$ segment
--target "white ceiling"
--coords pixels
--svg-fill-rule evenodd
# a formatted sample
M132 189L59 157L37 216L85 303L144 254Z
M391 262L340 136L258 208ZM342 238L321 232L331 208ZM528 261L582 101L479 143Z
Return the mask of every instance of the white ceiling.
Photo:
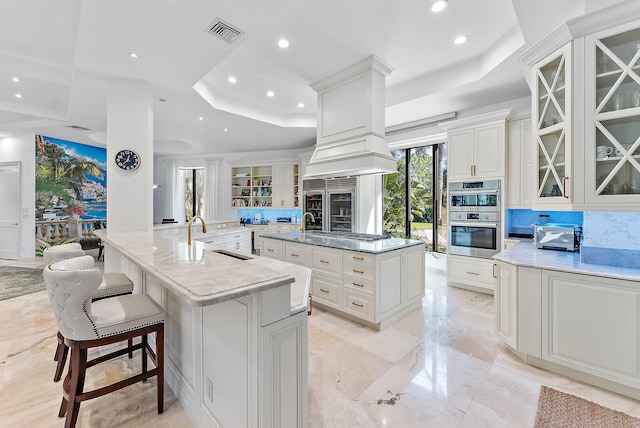
M315 140L316 95L309 85L374 53L395 69L386 80L386 124L390 126L454 111L458 112L528 96L528 89L516 56L564 21L620 0L449 0L449 8L437 15L428 11L429 0L107 0L0 0L0 137L32 132L88 143L105 141L107 81L116 77L150 81L154 92L154 137L156 154L191 154L311 148ZM203 32L218 17L245 32L238 40L230 44ZM451 41L459 34L468 35L468 43L456 47ZM276 44L282 36L290 41L289 49L281 49ZM229 74L238 77L235 86L226 81ZM127 53L135 50L141 57L134 61ZM82 126L90 131L74 130L64 125ZM265 96L267 89L275 92L273 99ZM12 82L12 77L20 77L21 83Z

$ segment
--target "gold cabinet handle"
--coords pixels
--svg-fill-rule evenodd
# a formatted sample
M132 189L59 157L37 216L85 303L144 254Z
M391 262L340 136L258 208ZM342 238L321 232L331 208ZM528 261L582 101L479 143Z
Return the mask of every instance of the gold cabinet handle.
M567 189L566 184L569 177L563 177L563 194L564 198L569 198L569 197L567 193Z
M320 288L320 291L324 293L329 293L329 291L322 288Z
M268 248L267 250L268 252L272 252L275 250Z
M471 176L475 175L473 173L473 165L470 165L470 174Z
M357 282L352 282L353 285L359 287L363 288L364 286L363 284L355 283Z
M492 269L492 274L493 278L497 278L496 272L496 268L497 266L494 262Z
M324 260L321 259L320 262L324 264L328 264L331 262Z
M355 273L361 274L364 274L364 272L360 270L353 269L351 270Z
M363 259L365 258L361 257L352 256L353 260L361 261L365 260Z
M291 256L294 257L298 257L299 255L294 253L290 253Z
M354 306L362 308L364 306L363 304L359 304L354 302L351 302Z
M470 275L474 275L479 276L479 273L475 272L473 272L467 271L466 273Z

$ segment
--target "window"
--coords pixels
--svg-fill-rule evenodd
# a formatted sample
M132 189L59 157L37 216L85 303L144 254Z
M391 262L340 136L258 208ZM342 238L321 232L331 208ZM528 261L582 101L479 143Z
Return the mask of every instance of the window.
M440 144L392 151L392 155L397 159L398 173L383 175L383 225L384 233L392 236L422 240L426 242L426 250L437 252L446 252L447 241L446 222L446 156L446 144Z
M188 222L193 216L198 215L204 218L204 177L205 173L204 168L181 168L180 172L181 180L184 184L185 220Z

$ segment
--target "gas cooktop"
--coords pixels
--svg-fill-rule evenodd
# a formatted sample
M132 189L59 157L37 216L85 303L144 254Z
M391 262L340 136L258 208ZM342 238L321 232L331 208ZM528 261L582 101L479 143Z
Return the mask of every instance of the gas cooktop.
M312 233L315 235L333 237L340 238L351 239L363 241L374 241L386 239L390 238L390 236L371 234L360 233L350 232L328 231L316 231Z

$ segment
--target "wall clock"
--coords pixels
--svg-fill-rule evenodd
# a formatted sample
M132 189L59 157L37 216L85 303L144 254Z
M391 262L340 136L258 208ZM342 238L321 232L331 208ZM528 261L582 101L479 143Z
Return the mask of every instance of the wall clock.
M135 152L131 150L120 150L115 156L115 162L117 166L123 170L134 170L138 168L140 164L140 156Z

